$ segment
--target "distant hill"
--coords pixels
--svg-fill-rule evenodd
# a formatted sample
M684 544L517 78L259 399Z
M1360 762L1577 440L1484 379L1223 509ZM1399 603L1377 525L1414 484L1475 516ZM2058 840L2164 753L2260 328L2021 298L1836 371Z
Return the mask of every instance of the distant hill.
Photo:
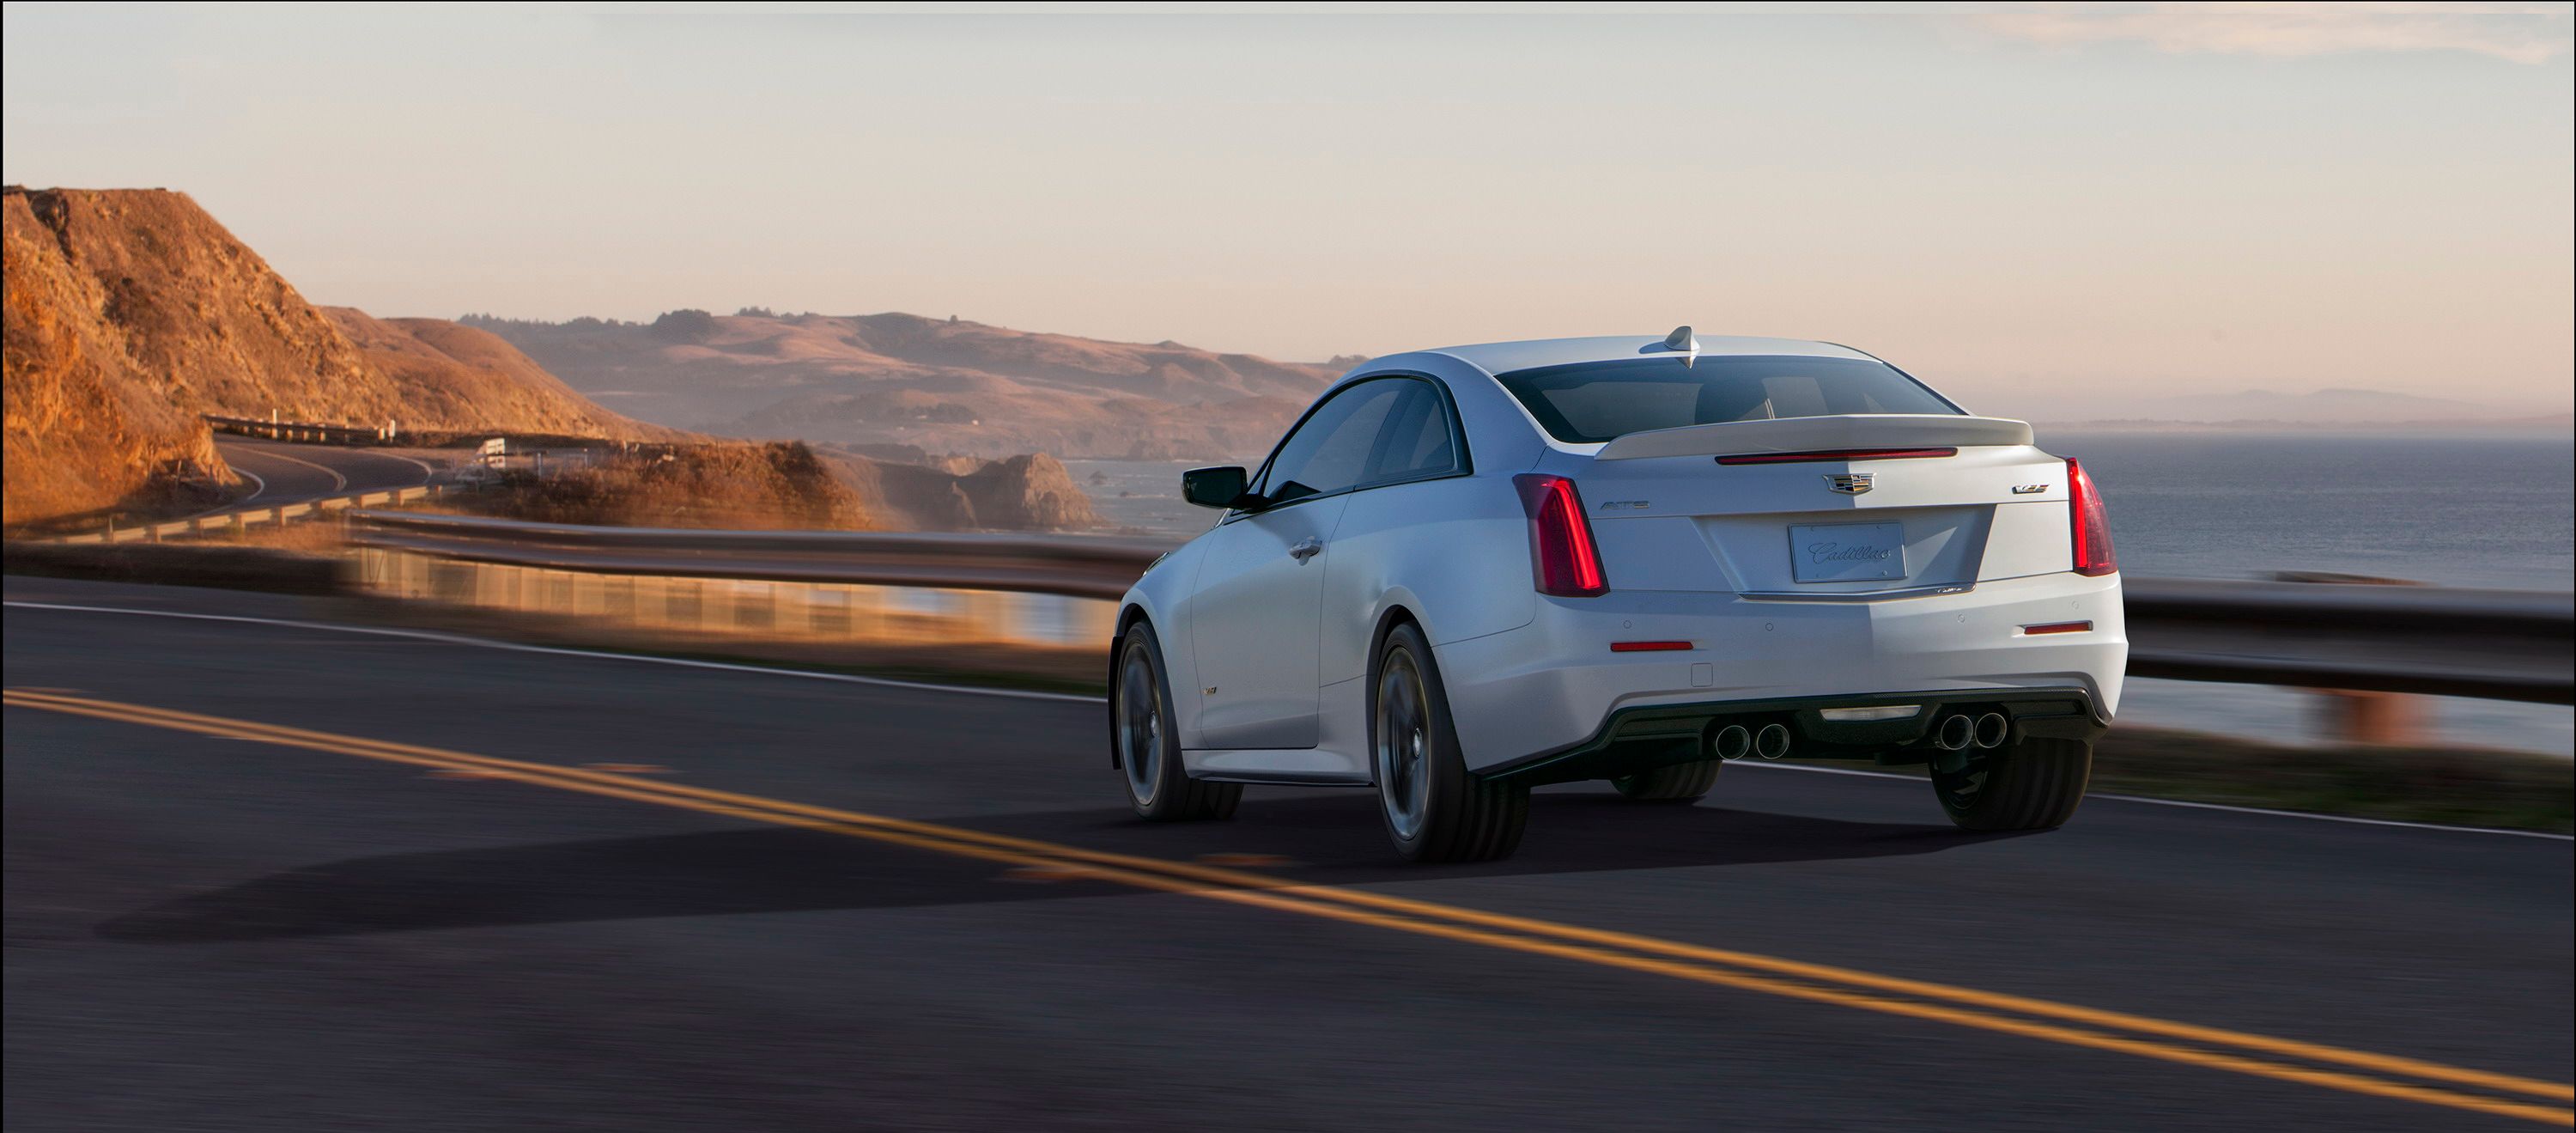
M647 426L597 406L496 335L446 320L427 318L380 319L353 308L325 306L322 310L374 368L401 393L407 427L467 430L497 426L515 431L596 436L677 436L677 432Z
M228 477L198 413L364 424L397 421L407 430L491 431L652 438L670 435L600 408L544 374L537 365L492 335L439 320L377 320L357 311L317 309L185 194L161 190L29 190L11 186L0 203L0 238L5 238L5 519L11 525L125 507L149 506L156 496Z
M681 309L645 323L587 319L548 323L469 316L461 322L504 338L580 391L633 416L667 425L752 438L792 438L857 447L909 446L923 451L994 457L1040 450L1072 457L1146 458L1256 458L1343 367L1282 362L1179 345L1121 343L895 313L857 316L781 315L751 309L728 317Z
M2123 399L2106 409L2067 405L2052 406L2032 415L2056 423L2102 423L2308 427L2431 426L2547 427L2554 421L2562 424L2568 415L2518 413L2505 407L2464 400L2364 389L2333 388L2303 393L2250 390L2235 393Z

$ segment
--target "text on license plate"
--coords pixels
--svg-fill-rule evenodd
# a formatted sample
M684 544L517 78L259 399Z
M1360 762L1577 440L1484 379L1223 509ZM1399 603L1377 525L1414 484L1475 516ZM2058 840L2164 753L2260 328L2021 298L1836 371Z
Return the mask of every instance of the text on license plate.
M1906 575L1902 523L1889 522L1818 525L1791 525L1788 530L1794 580L1798 583L1903 579Z

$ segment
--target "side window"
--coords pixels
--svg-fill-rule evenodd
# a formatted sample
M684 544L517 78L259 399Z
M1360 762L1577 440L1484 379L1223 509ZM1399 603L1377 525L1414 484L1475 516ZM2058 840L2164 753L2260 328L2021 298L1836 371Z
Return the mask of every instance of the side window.
M1410 381L1383 380L1363 382L1345 389L1316 409L1279 448L1258 491L1277 503L1343 490L1357 486L1368 472L1381 433Z
M1378 457L1367 481L1374 483L1400 481L1444 474L1457 470L1458 460L1450 417L1444 397L1430 382L1411 378L1399 383L1406 389L1391 412Z

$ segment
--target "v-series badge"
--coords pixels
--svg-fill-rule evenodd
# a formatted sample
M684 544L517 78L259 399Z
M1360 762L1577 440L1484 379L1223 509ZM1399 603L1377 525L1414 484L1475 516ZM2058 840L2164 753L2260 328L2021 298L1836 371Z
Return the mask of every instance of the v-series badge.
M1622 500L1618 501L1605 501L1600 506L1600 510L1644 509L1650 506L1649 501L1641 500Z
M2044 483L2015 485L2010 491L2014 494L2037 494L2045 492L2051 485Z

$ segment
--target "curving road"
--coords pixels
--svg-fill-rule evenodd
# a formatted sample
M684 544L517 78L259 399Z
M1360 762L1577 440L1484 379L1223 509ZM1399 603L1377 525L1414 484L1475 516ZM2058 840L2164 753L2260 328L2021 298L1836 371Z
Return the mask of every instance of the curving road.
M227 463L249 481L250 492L204 514L217 514L249 508L263 508L332 496L417 486L431 482L441 471L430 462L386 450L283 442L226 436L217 438L216 446Z
M1156 828L1130 821L1102 752L1097 702L909 687L335 629L343 609L303 599L12 578L6 579L7 1126L11 1129L687 1129L2504 1128L2568 1124L2576 987L2569 842L2098 800L2061 833L1962 837L1910 780L1732 766L1704 805L1642 809L1582 786L1542 792L1519 856L1490 866L1426 869L1395 864L1363 794L1255 788L1232 823Z

